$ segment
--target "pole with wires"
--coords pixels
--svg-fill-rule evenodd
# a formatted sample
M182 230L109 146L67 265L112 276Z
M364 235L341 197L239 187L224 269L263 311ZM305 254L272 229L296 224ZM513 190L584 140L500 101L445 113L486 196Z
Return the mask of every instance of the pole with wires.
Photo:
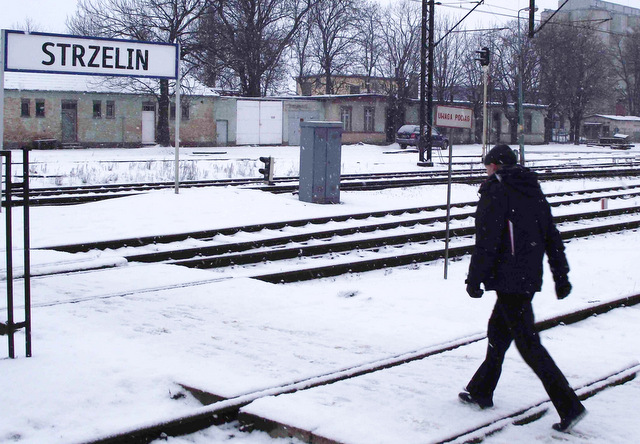
M482 159L484 159L486 155L487 141L488 122L487 107L488 74L489 70L489 65L482 65L483 77L483 118L482 141Z
M424 162L425 134L425 123L426 119L425 102L425 97L426 93L425 88L426 66L426 59L427 13L427 0L422 0L421 32L421 64L420 87L420 97L419 120L419 135L418 140L419 158L419 162Z
M433 96L434 66L434 34L435 12L435 0L429 0L429 18L428 57L427 102L427 111L426 115L428 127L427 132L427 158L423 165L427 166L433 166L432 157L432 134L433 112Z

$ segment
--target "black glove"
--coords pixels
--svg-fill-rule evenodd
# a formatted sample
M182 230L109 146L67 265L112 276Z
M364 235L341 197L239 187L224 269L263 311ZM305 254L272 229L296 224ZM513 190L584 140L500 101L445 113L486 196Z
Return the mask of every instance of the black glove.
M557 297L560 300L566 298L570 293L572 289L572 285L570 283L567 278L566 278L558 280L555 284L555 288Z
M475 286L471 284L467 284L466 289L466 290L470 297L475 298L480 298L482 297L484 292L479 286Z

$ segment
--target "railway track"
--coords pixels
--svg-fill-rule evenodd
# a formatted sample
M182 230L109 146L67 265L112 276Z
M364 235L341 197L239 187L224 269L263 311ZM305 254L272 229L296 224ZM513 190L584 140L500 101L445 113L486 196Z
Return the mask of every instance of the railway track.
M70 205L128 196L144 193L155 190L171 189L175 186L175 182L157 182L153 183L114 184L67 187L43 188L30 188L29 193L29 201L32 206L55 205ZM407 172L356 174L346 174L341 176L341 191L367 191L403 187L444 184L449 180L445 171L432 171L430 172ZM640 175L640 162L633 161L625 164L615 163L597 164L580 166L570 165L532 167L531 169L538 172L540 180L562 180L580 178L621 177L636 177ZM298 177L276 177L272 185L264 185L259 178L188 181L180 183L181 188L194 188L224 186L235 186L277 193L295 193L298 189ZM482 168L458 169L452 173L452 182L470 184L479 183L487 176ZM13 199L13 205L21 205L20 186L15 184L16 195ZM6 206L3 198L2 205Z
M93 250L110 250L113 255L124 258L130 265L161 263L211 270L213 278L250 277L273 283L286 283L433 261L445 257L444 240L446 236L446 205L431 206L288 221L189 233L68 245L53 246L48 249L69 253L89 252ZM640 207L631 205L606 210L586 211L578 207L605 199L613 201L640 197L640 185L632 187L553 193L548 195L551 205L558 209L555 220L565 239L590 236L595 234L640 228ZM449 257L453 258L469 254L473 247L473 217L475 202L462 202L452 205ZM45 275L35 266L31 272L35 275ZM80 262L78 268L84 271L91 268ZM75 265L71 262L66 272L72 272ZM105 264L99 263L94 268L103 268ZM190 246L183 246L188 239Z
M291 424L286 424L256 415L246 408L256 401L265 398L299 393L321 387L329 386L382 371L409 365L418 361L425 362L457 349L464 349L484 339L486 335L478 334L467 337L453 339L445 343L340 370L245 394L227 399L189 387L184 388L207 405L193 414L88 441L87 444L146 443L159 438L193 433L214 425L219 425L239 420L243 431L264 430L277 437L290 436L309 443L320 442L331 444L340 444L341 441L321 436L313 431L301 429ZM500 412L481 424L470 427L464 426L453 434L429 442L439 443L456 442L477 442L511 424L521 425L538 419L551 408L549 400L520 407L514 411ZM640 293L622 298L582 308L567 314L553 317L536 323L537 331L548 331L558 326L577 324L598 315L602 315L612 311L629 309L640 303ZM640 364L634 360L623 367L612 368L605 374L585 376L586 381L575 388L582 401L606 389L632 380L640 370Z
M197 281L171 281L146 288L134 285L109 294L95 293L76 295L65 291L54 300L39 301L34 307L54 306L97 299L106 299L208 284L239 277L249 277L273 283L286 283L422 263L444 258L444 205L427 207L300 220L199 232L83 244L54 246L44 249L78 254L51 264L32 261L31 274L34 285L47 287L60 279L78 275L77 279L84 280L87 273L114 273L98 279L123 279L119 273L143 273L142 268L168 264L208 269L210 277L200 276ZM631 198L640 194L640 185L632 188L588 190L550 194L549 199L560 214L555 217L565 239L640 228L640 208L632 206L608 210L567 212L575 207L606 198L613 199ZM473 247L473 201L454 204L458 211L451 216L462 225L452 224L451 243L448 255L452 260L470 253ZM17 280L21 273L18 268L13 274ZM189 248L183 245L188 238ZM194 248L194 242L202 244Z

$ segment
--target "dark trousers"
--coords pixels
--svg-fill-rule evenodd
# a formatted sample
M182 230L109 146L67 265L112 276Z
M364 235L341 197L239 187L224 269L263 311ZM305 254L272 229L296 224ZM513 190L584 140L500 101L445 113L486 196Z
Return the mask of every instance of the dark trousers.
M532 306L533 294L512 294L498 293L498 298L488 324L488 347L485 359L467 386L467 391L479 399L491 401L500 376L505 355L512 341L514 341L519 352L524 360L539 378L561 418L582 410L580 401L564 376L540 341L539 335L534 328L534 316Z

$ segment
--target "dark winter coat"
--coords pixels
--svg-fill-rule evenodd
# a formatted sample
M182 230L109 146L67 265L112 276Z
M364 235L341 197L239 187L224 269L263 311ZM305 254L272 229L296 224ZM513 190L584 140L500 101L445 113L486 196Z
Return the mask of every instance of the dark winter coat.
M566 280L569 268L564 251L562 239L553 222L550 207L539 185L536 174L518 165L503 167L485 181L480 188L480 197L475 217L476 233L476 242L469 269L467 283L476 288L483 282L485 290L493 290L506 293L532 293L541 290L543 269L543 257L546 252L555 282Z

